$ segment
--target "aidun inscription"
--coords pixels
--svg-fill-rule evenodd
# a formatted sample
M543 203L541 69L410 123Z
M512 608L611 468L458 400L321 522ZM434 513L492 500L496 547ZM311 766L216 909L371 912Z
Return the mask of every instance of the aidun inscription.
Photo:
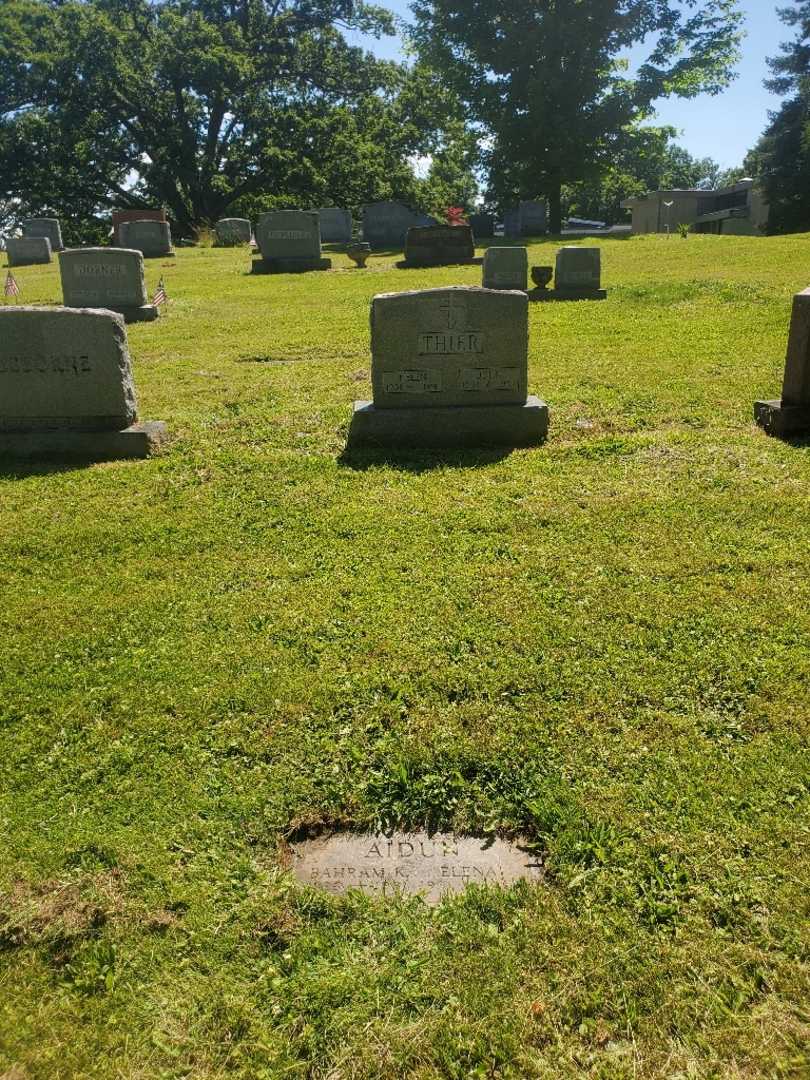
M339 833L302 842L292 848L292 871L299 881L337 894L355 888L374 895L420 894L428 903L435 904L447 893L459 893L472 884L507 886L519 880L540 881L543 876L543 867L537 856L530 853L518 844L499 839L487 840L450 834L396 833L390 836L370 833L360 834Z

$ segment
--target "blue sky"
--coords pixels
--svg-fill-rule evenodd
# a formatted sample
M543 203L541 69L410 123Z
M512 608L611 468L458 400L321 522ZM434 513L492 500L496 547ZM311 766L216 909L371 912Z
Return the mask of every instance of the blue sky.
M791 37L791 29L777 20L775 0L742 0L740 7L745 12L747 36L742 45L743 56L738 68L738 78L725 93L716 97L704 96L690 101L671 99L660 102L655 122L670 124L682 132L677 141L697 157L711 156L724 167L738 166L766 126L768 109L777 109L781 100L767 93L762 84L767 75L766 58L777 54L781 42ZM379 42L365 39L365 43L381 56L401 58L399 40L385 39ZM376 0L403 17L408 18L408 0ZM350 35L354 41L360 41L358 35Z

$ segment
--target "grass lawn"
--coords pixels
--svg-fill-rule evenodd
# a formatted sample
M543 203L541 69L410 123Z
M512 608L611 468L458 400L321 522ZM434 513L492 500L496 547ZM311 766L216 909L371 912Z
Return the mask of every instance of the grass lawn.
M810 445L770 440L752 424L753 399L779 397L792 294L810 284L810 236L762 239L698 236L601 241L606 303L530 304L530 390L550 402L550 441L530 451L443 454L344 453L351 400L370 397L368 311L374 293L480 281L480 267L395 270L396 254L373 257L366 272L333 253L333 273L248 277L245 250L192 249L146 265L150 293L162 273L172 302L166 318L128 328L142 418L168 421L175 441L152 460L63 467L0 465L0 1071L3 1080L283 1078L737 1078L810 1076L808 843L810 839ZM283 869L286 840L317 823L445 828L531 837L549 867L545 885L470 890L432 910L421 901L329 896L294 885ZM16 270L24 303L60 302L58 268ZM530 262L553 262L552 243L531 245Z

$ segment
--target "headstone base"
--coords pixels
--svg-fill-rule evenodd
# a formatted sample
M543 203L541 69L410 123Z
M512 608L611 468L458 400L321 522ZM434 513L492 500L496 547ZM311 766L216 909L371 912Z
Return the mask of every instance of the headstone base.
M546 439L549 417L547 404L535 396L529 396L524 404L502 404L393 408L376 408L370 401L355 401L348 439L348 447L387 448L446 448L495 446L524 447L538 445Z
M63 457L96 460L143 458L150 456L169 436L165 422L153 421L136 423L120 431L79 431L63 429L57 430L14 432L0 432L0 458L29 459Z
M265 259L261 257L254 257L252 261L252 273L257 274L297 273L302 272L331 270L331 259L325 258L314 259L294 258L277 258Z
M468 259L436 260L401 260L395 263L396 269L406 269L435 268L445 266L481 266L483 263L483 257L474 257Z
M105 303L105 308L123 315L125 323L147 322L156 320L159 316L159 308L155 305L149 304L137 307L131 306L112 306Z
M783 405L780 399L770 401L755 401L754 406L754 417L757 424L764 429L767 434L778 437L786 437L806 433L810 434L810 405L797 406Z
M601 289L571 288L557 288L555 289L535 289L527 291L530 302L553 301L605 300L607 296L607 290Z

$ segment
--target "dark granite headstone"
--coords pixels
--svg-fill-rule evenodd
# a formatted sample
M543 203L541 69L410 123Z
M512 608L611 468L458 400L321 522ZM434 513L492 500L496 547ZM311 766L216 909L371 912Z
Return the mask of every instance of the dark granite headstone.
M416 226L408 229L405 246L405 262L406 266L423 267L458 264L472 261L475 255L472 228L468 225L451 226L446 224L434 226Z
M770 434L781 437L810 434L810 288L794 295L781 399L755 402L754 411L756 422Z

